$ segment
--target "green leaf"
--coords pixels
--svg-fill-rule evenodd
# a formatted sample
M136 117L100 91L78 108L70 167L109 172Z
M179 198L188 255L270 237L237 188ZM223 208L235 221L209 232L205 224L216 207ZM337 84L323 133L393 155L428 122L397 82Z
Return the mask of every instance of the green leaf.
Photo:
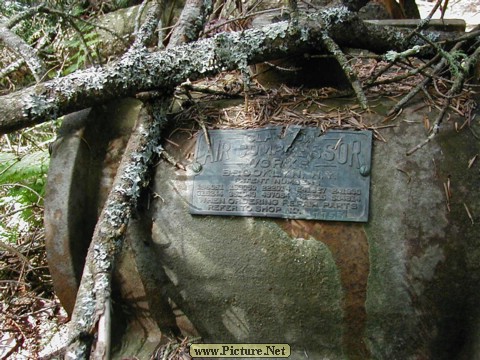
M49 156L47 151L37 151L23 157L20 161L11 163L0 173L0 190L7 196L13 197L19 202L26 205L34 204L40 201L39 195L43 196L46 179L46 175L48 170ZM2 156L7 157L3 152Z
M8 168L9 167L14 163L17 161L17 157L15 154L11 153L6 153L0 152L0 174L3 173L4 169Z

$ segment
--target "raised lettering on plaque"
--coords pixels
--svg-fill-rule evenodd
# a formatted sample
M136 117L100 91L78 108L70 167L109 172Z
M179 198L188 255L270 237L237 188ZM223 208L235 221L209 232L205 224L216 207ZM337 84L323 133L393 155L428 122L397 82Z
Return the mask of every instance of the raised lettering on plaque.
M203 134L199 134L196 147L195 161L192 167L195 173L193 180L190 214L276 217L295 219L307 219L364 222L368 221L372 133L367 131L330 130L324 133L318 128L294 127L276 127L248 130L209 130L209 145Z

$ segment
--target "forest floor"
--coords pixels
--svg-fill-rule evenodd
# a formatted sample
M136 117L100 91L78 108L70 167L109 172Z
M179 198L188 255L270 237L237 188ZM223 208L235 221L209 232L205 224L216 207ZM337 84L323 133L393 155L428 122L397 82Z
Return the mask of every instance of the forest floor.
M51 342L52 338L65 331L68 317L54 294L53 287L46 260L43 230L41 224L17 239L15 244L0 247L0 315L0 360L7 359L35 359L48 353L47 345ZM458 18L466 20L469 29L480 23L480 2L476 0L451 0L444 18ZM417 0L422 16L426 16L435 3L423 0ZM4 220L5 215L0 215L0 220ZM41 216L41 207L37 215ZM435 18L441 17L438 13Z

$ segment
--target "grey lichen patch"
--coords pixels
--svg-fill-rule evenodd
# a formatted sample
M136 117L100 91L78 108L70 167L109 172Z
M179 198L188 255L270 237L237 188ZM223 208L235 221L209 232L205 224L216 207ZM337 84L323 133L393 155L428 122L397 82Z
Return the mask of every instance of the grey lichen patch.
M146 83L149 85L162 88L167 88L172 87L184 81L190 77L196 78L219 70L215 65L215 60L214 45L212 39L206 39L193 44L180 46L169 50L163 53L157 58L150 56L138 59L138 66L135 67L132 81L142 83ZM192 62L192 53L198 54Z
M127 216L127 212L124 204L110 203L105 212L105 218L109 225L113 228L117 228L121 226L124 222ZM123 189L119 187L115 188L115 192L122 193ZM102 232L108 235L111 230L107 228Z
M248 34L248 36L242 35L241 33L237 33L233 36L226 36L222 33L215 37L215 59L217 64L222 70L227 69L233 64L239 68L245 68L248 62L248 59L251 55L253 49L261 49L263 46L263 40L261 36L256 36L257 32L261 33L261 30L257 30L252 34Z
M160 125L163 118L161 117L157 120L153 121L148 128L140 124L136 131L141 141L137 150L130 155L130 161L121 168L121 176L114 186L113 192L116 196L107 204L105 212L105 217L110 226L114 228L121 228L123 224L127 224L130 213L130 210L140 196L141 191L148 183L148 169L153 157L158 154L160 134ZM117 236L122 236L121 231Z
M80 84L93 90L101 90L104 88L105 76L105 70L100 67L94 67L87 70L81 70L74 73L69 78L70 83ZM55 85L53 89L65 91L63 81L58 80L54 82Z
M284 21L259 29L253 29L247 32L242 32L227 34L220 34L214 37L215 47L215 63L222 70L230 69L234 68L245 69L249 62L255 57L267 50L276 39L284 39L290 35L294 35L298 30L296 27L290 26L288 22ZM278 50L287 50L281 48Z
M36 119L37 118L57 118L57 113L59 108L55 99L45 94L32 93L25 97L24 104L22 108L22 115L26 118Z
M320 13L320 16L323 22L325 30L329 30L332 26L347 21L352 16L352 12L345 6L341 5L335 7L327 8Z
M93 68L85 70L80 70L67 77L53 80L38 86L25 97L23 101L22 116L34 119L54 119L61 115L61 109L77 102L82 103L82 95L89 96L96 94L100 94L104 90L104 86L107 80L105 76L105 70L100 68Z
M300 30L300 40L303 41L308 41L310 38L310 29L305 27L302 27Z
M432 31L421 31L420 33L427 39L434 43L438 42L440 39L440 34Z
M405 51L400 53L392 50L387 52L384 56L385 60L390 61L388 62L393 62L400 58L404 58L417 54L421 49L420 45L416 45L413 47Z
M105 278L105 274L108 274L112 267L112 255L110 247L105 243L97 243L93 248L94 253L93 256L95 267L95 277L94 288L97 293L100 289L104 289L108 288L108 279Z
M267 39L274 40L279 37L284 39L288 32L295 28L289 25L289 23L285 21L271 25L263 30Z
M410 266L410 272L412 279L412 286L417 296L420 296L423 292L425 287L425 283L432 280L434 276L436 267L438 266L438 264L445 260L445 255L443 250L437 243L435 245L428 247L425 251L421 256L415 256L411 259Z

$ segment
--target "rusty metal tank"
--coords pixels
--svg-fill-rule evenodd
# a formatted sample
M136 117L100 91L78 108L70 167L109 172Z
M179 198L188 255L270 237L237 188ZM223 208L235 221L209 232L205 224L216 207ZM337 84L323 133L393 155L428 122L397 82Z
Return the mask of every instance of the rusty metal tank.
M193 155L197 135L190 131L174 130L164 147L186 168L181 169L161 160L156 167L152 184L142 197L140 204L130 223L125 247L116 272L117 297L123 299L124 307L116 307L114 318L122 325L116 341L118 356L147 356L161 340L160 328L178 328L185 336L200 335L205 343L289 343L293 359L471 359L480 356L479 298L480 264L479 222L480 204L480 162L470 162L480 151L480 126L473 122L470 129L455 131L455 119L446 122L441 131L426 147L407 157L405 152L425 139L423 116L430 115L416 109L418 104L405 110L390 126L381 130L382 140L373 141L369 220L365 223L220 216L190 215L189 208ZM140 104L131 98L75 115L90 126L84 130L79 126L67 132L52 155L45 206L48 257L56 291L67 310L71 311L84 255L100 205L103 200ZM378 106L368 117L370 124L382 126L384 106Z

